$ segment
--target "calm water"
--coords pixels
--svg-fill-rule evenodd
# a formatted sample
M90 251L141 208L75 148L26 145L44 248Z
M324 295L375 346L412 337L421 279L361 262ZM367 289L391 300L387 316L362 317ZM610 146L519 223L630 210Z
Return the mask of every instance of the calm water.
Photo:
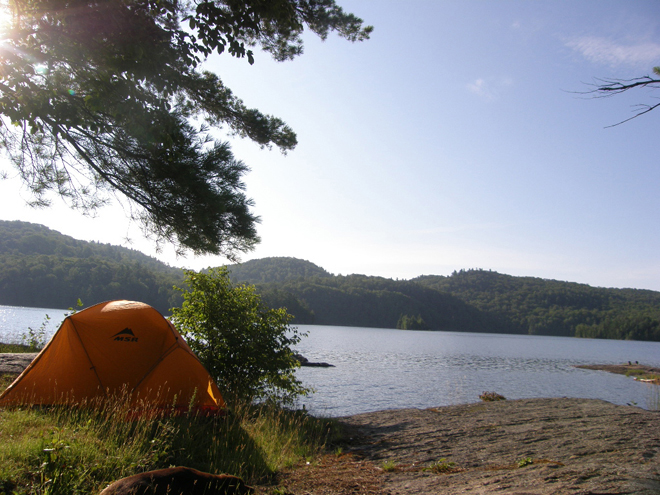
M577 364L615 364L630 361L660 366L660 343L472 333L403 331L382 329L299 325L299 329L310 334L297 347L301 353L312 361L323 361L334 364L335 368L301 368L297 376L317 392L301 402L314 413L329 416L338 416L391 408L428 407L474 402L479 402L478 395L484 391L494 391L510 399L552 397L596 398L619 404L636 404L642 407L650 407L658 402L658 387L636 382L632 378L599 371L576 369Z
M68 310L56 309L4 306L0 305L0 342L7 343L21 343L24 334L31 328L36 331L40 329L47 315L51 318L47 323L45 329L45 334L49 337L56 332L64 318Z
M618 404L634 404L649 408L658 403L660 387L639 383L627 377L604 372L576 369L577 364L615 364L633 361L660 367L660 343L472 333L404 331L364 328L300 325L299 329L309 334L296 348L311 361L322 361L334 364L335 368L302 368L297 373L302 382L316 390L316 394L301 401L306 408L319 415L338 416L384 409L414 407L422 408L480 401L477 396L484 391L494 391L510 399L545 397L597 398ZM0 306L0 342L20 342L28 327L39 329L47 313L51 318L46 330L48 337L56 331L68 310Z

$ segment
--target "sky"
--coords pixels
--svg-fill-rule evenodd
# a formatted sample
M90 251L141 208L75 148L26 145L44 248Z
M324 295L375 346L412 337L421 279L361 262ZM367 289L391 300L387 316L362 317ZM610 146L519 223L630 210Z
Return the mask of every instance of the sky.
M252 169L245 177L246 194L254 200L261 243L242 261L280 255L308 260L335 274L365 274L405 280L421 275L448 275L456 270L478 268L519 276L530 276L584 283L596 286L660 290L660 167L656 164L660 109L621 125L608 127L632 116L637 103L654 103L660 92L643 91L600 100L586 94L598 78L631 78L650 74L660 63L660 3L656 1L530 1L336 0L339 5L375 27L370 40L355 44L331 34L325 42L306 34L304 55L280 64L257 52L254 66L226 55L213 57L206 62L246 105L283 119L297 132L299 145L286 155L219 132L219 138L231 141L234 154ZM228 263L220 256L178 258L169 246L158 246L127 218L126 206L110 205L90 219L56 201L50 209L34 210L24 204L29 195L10 168L8 179L0 180L0 219L40 223L75 238L121 245L145 252L169 264L196 269Z

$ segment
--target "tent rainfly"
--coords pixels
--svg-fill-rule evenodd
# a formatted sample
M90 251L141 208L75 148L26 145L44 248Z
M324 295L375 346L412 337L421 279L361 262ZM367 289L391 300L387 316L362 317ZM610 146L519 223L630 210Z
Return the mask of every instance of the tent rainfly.
M109 397L115 394L128 393L131 405L140 408L175 408L180 411L191 408L213 414L224 410L225 404L215 383L193 352L171 323L152 307L144 303L121 300L98 304L67 317L49 342L33 361L0 396L0 406L35 404L39 405L78 404L97 398Z

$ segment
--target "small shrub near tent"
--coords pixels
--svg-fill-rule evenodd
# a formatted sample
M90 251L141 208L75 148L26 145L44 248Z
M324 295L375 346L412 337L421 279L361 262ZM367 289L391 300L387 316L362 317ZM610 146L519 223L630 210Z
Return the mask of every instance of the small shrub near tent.
M209 269L205 274L187 270L185 275L188 289L179 289L183 294L184 300L181 307L172 309L172 321L217 383L223 396L230 405L256 401L271 401L282 404L290 404L299 396L309 392L295 376L295 370L300 364L293 354L292 347L300 341L303 335L289 326L292 316L287 313L285 308L269 309L263 305L253 286L245 285L233 285L225 267Z

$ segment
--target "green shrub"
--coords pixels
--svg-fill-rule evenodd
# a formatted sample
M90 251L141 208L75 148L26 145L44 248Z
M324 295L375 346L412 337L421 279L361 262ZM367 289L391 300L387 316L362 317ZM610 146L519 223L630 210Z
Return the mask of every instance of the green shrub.
M46 336L46 329L50 320L50 317L47 313L44 320L38 329L34 329L29 327L22 337L24 344L28 346L30 352L36 352L41 350L47 344L48 340Z
M290 348L301 340L301 334L296 330L288 327L291 317L284 308L270 309L263 305L253 286L245 285L233 285L226 268L211 268L206 274L187 270L185 275L188 289L177 289L183 293L182 307L172 309L172 321L215 380L226 401L233 406L243 403L270 401L289 405L299 396L309 392L293 374L299 363Z

